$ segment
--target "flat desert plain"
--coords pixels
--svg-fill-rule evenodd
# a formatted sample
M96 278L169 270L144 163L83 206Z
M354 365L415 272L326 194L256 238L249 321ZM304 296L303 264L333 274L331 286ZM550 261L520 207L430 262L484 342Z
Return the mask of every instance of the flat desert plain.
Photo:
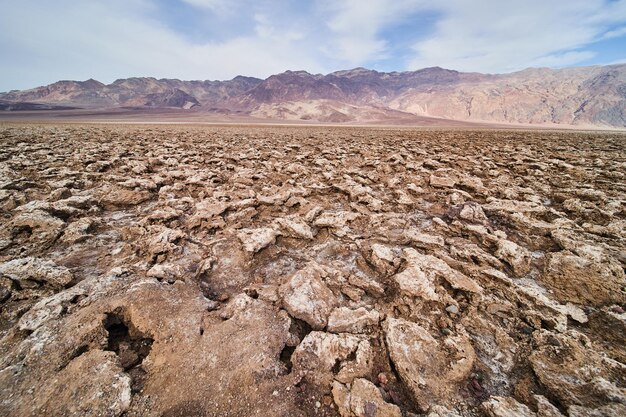
M626 416L626 134L613 132L318 127L62 124L0 123L0 415L11 416L407 416Z

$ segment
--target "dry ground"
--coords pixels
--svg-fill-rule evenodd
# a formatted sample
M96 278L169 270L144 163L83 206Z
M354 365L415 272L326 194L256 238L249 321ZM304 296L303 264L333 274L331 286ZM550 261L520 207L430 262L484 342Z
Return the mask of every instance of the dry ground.
M231 127L2 124L0 132L0 415L15 416L414 416L595 416L626 415L626 180L626 138L625 134L550 131L438 130L301 127Z

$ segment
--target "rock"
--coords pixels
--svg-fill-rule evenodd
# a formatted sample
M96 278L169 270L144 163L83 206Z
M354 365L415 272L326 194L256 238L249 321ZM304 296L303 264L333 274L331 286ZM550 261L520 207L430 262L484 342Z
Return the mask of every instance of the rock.
M472 369L475 358L475 353L469 340L464 336L447 337L445 344L445 348L422 327L417 324L401 319L387 318L384 324L385 336L390 356L401 379L420 408L425 410L436 404L443 404L458 395L457 384L468 376Z
M195 204L195 212L189 221L189 225L191 228L213 223L214 219L221 216L230 207L230 203L219 201L212 199L205 199Z
M535 399L538 411L537 412L537 417L564 417L562 413L543 396L539 395L534 395L533 398Z
M452 411L445 407L440 405L435 405L430 407L429 411L426 417L462 417L461 414L457 413L456 411Z
M278 205L283 204L289 199L291 195L291 191L287 190L277 191L275 194L265 196L263 195L257 195L257 199L261 204L268 205Z
M459 312L458 306L454 305L448 305L445 310L449 313L453 315L457 315Z
M148 253L154 257L161 254L168 253L177 248L175 243L186 236L186 234L180 230L168 228L162 228L161 231L148 242Z
M473 203L465 203L460 212L459 217L465 220L472 222L479 223L485 223L488 219L485 214L482 208L479 204Z
M354 310L346 307L341 307L333 309L328 320L328 332L341 333L345 332L350 333L363 333L371 331L379 325L380 315L376 310L369 311L362 307Z
M123 370L115 353L110 351L92 350L78 357L70 362L67 367L60 371L51 383L38 393L34 406L35 415L91 415L96 409L108 416L120 416L129 408L131 401L131 379ZM78 397L81 401L75 401Z
M379 273L386 275L393 273L397 268L399 264L399 260L391 247L377 243L371 245L371 251L368 252L368 258L370 262Z
M286 218L280 218L275 221L280 226L282 230L282 234L286 236L299 238L304 239L313 239L314 237L313 231L309 225L305 221L299 217L290 217Z
M69 224L65 229L61 237L61 241L65 242L69 244L74 244L82 242L90 238L90 234L89 233L94 225L94 221L89 218L83 218Z
M482 180L478 177L466 175L462 175L459 180L459 185L468 189L471 191L481 194L485 194L489 191L484 187Z
M626 415L626 405L617 403L613 403L605 406L595 408L591 408L580 406L572 406L568 408L568 415L571 417L605 417L622 416Z
M518 402L511 397L502 397L494 396L481 404L481 407L486 414L490 417L536 417L536 414L530 410L527 406Z
M246 294L239 294L232 298L220 313L220 318L224 320L228 320L232 318L238 314L244 314L248 307L254 304L254 299ZM212 307L212 303L209 303L209 306Z
M9 279L5 277L0 277L0 303L2 303L8 299L9 299L12 293L13 289L13 282Z
M255 229L241 229L237 232L237 236L242 243L245 250L251 253L255 253L271 244L275 242L276 237L280 235L280 232L272 228L259 228Z
M429 255L424 255L413 249L407 247L403 252L406 261L409 266L413 266L420 269L432 281L436 277L440 277L446 280L454 288L474 293L478 293L482 292L482 288L473 280L462 273L452 268L444 261L436 257Z
M516 275L521 277L527 274L530 270L530 265L531 257L529 252L512 241L501 239L496 243L497 248L495 252L496 256L510 265Z
M350 390L343 384L337 381L333 381L332 386L332 393L334 402L337 407L339 413L341 417L353 417L350 407Z
M54 242L61 234L65 225L64 221L45 212L40 210L18 214L5 225L9 235L14 235L23 230L29 230L29 236L28 240L31 244L39 246L46 246Z
M540 280L553 291L559 301L580 304L602 305L612 303L621 303L626 302L626 294L621 290L626 283L626 276L622 267L616 262L608 259L604 262L596 262L573 254L567 250L549 254L545 273L540 276Z
M432 186L438 188L450 188L454 187L457 183L457 178L454 176L448 176L448 171L444 169L440 169L430 176L429 183Z
M115 186L105 186L98 192L100 203L107 208L116 208L136 206L152 198L153 194L149 191L138 191Z
M171 264L157 264L152 267L148 270L146 274L148 277L152 277L158 279L159 281L164 280L169 283L172 283L178 279L182 278L185 272L183 268L179 265Z
M415 249L408 248L403 251L407 265L403 271L393 276L394 281L397 283L402 294L411 297L418 297L430 301L439 301L440 297L436 292L436 288L433 279L433 275L427 275L421 268L419 263L413 261Z
M414 246L419 248L435 250L443 247L445 242L443 237L424 233L421 233L414 229L410 229L404 232L403 236L408 242Z
M566 334L554 333L546 331L534 332L534 343L539 347L534 349L529 358L533 370L543 387L565 407L583 404L594 407L599 407L610 402L616 402L626 403L626 395L623 390L610 381L617 381L618 375L623 375L624 367L621 363L606 358L603 353L597 351L587 338L581 334L570 330Z
M308 380L322 388L327 389L333 379L343 383L350 383L354 378L366 376L371 372L374 358L374 353L369 342L364 336L347 334L336 334L314 331L306 336L296 348L291 359L296 374L300 376L306 376Z
M371 382L362 378L358 378L353 381L351 388L349 397L350 409L355 417L402 417L402 414L399 407L393 404L388 403L384 401L378 388Z
M33 281L48 285L54 288L61 288L66 286L72 282L73 277L68 268L56 265L53 261L30 257L16 259L0 264L0 275L4 275L17 282L29 281Z
M383 286L378 282L366 276L360 276L352 274L348 278L348 282L352 285L360 289L364 290L374 296L380 296L384 295L385 290Z
M336 229L334 232L341 236L346 234L347 224L353 221L359 217L359 214L357 213L345 211L338 211L334 212L330 211L323 211L314 221L314 225L320 227L326 227Z
M314 329L320 330L326 326L329 315L337 303L333 293L326 285L321 278L320 269L314 264L309 264L308 266L292 275L278 290L285 308L291 315L306 322Z

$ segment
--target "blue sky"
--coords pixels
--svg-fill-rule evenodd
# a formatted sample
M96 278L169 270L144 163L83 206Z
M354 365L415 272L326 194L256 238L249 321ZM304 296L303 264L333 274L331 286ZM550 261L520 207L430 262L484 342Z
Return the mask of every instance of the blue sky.
M129 0L0 0L0 91L29 88L64 79L82 80L92 78L108 83L118 78L137 76L189 79L230 79L237 75L264 77L290 69L324 73L361 66L386 71L402 71L437 66L464 71L496 73L510 72L536 66L561 67L626 62L626 0L443 0L438 2L419 0Z

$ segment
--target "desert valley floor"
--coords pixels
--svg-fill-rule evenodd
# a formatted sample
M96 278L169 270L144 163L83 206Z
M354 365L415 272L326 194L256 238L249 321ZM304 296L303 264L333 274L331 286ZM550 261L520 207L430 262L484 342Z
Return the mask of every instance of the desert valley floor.
M322 416L397 417L512 416L625 416L626 404L626 134L609 132L381 128L200 126L1 123L0 134L0 416Z

